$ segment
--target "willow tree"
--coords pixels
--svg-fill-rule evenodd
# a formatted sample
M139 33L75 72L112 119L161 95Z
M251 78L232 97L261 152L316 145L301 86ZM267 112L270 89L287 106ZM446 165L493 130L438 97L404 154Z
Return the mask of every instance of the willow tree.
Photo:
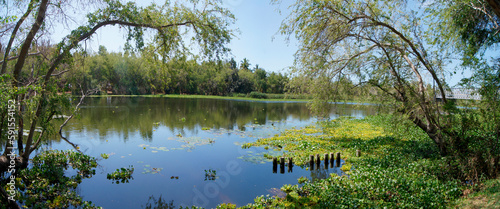
M234 22L234 17L228 10L221 7L220 2L215 0L167 2L161 5L153 4L147 7L141 7L132 2L122 3L116 0L61 1L43 0L31 0L29 1L0 1L4 12L0 20L0 26L2 35L0 40L1 68L0 136L3 142L7 141L0 157L0 172L6 172L10 163L7 154L13 152L12 147L18 148L16 166L22 168L26 167L30 156L50 134L57 131L52 124L54 116L61 114L70 106L68 98L57 94L61 90L56 84L59 76L67 71L73 55L83 42L91 39L98 30L107 26L118 26L126 31L127 42L126 47L140 49L147 44L156 48L156 52L165 58L180 53L189 53L189 44L193 44L206 59L217 59L226 54L229 50L226 46L233 35L230 25ZM68 12L82 7L86 9L99 8L86 14L86 21L73 30L56 45L43 46L50 38L49 33L52 26L77 19ZM5 140L13 134L8 132L7 125L8 113L8 100L16 100L15 120L17 141ZM146 43L143 35L148 34L152 42ZM55 50L45 50L49 48L55 48ZM26 130L28 135L22 136Z
M291 6L292 12L283 22L280 29L281 33L289 37L294 35L299 40L299 49L296 53L295 75L314 80L307 85L316 98L312 107L320 110L328 102L335 98L337 88L335 80L339 80L348 75L357 80L359 84L369 84L383 91L394 103L397 111L408 118L434 141L443 156L454 155L458 152L467 151L474 140L463 135L460 129L454 128L455 122L460 122L455 115L458 110L446 97L446 91L449 87L444 77L454 52L435 43L441 34L429 31L429 21L435 21L432 17L437 14L428 11L426 4L421 4L417 1L400 1L362 0L358 1L336 0L300 0ZM489 155L489 158L482 160L482 165L486 163L488 168L481 170L494 177L498 170L497 155ZM435 95L442 97L442 102L436 102Z

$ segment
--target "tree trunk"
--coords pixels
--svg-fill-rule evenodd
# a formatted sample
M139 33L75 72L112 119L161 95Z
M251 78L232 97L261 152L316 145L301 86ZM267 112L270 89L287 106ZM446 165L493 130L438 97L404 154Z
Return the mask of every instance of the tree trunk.
M410 118L415 125L416 125L426 133L435 143L438 146L441 156L445 156L448 154L447 149L447 145L444 140L442 134L439 133L438 130L437 126L432 124L425 124L422 120L422 119L417 116L413 115L415 114L410 114Z
M5 51L4 56L3 62L1 67L1 71L0 74L4 74L6 71L8 58L10 53L11 47L13 43L16 36L17 32L24 21L32 11L33 9L34 0L31 0L28 6L28 8L27 10L17 23L12 33L9 41Z
M38 32L38 31L43 23L45 17L48 4L48 0L42 0L39 8L35 23L34 23L23 44L20 51L18 60L14 67L14 69L13 76L14 74L13 85L15 87L17 87L19 82L20 77L20 73L25 63L26 58L28 54L28 52L31 47L32 42Z
M8 169L15 169L15 171L20 171L18 170L23 169L27 168L28 164L28 160L21 156L18 156L13 159L9 158L11 157L9 156L2 155L1 157L0 155L0 173L7 172L10 170ZM14 160L13 164L14 164L13 168L12 165L11 161Z

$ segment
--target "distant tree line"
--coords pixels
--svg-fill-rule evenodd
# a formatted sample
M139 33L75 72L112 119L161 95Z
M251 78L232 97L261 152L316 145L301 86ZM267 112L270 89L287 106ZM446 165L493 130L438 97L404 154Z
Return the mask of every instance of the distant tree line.
M268 72L257 65L252 68L248 59L244 59L238 64L233 58L223 61L196 61L196 59L189 59L184 56L170 58L161 56L151 48L146 48L139 53L124 53L108 52L104 46L100 46L98 52L90 54L83 52L75 53L74 61L69 68L73 68L60 80L60 85L67 91L71 91L76 94L82 89L93 89L98 88L110 94L123 94L127 95L148 94L184 94L217 95L223 96L237 94L247 94L253 92L281 94L285 93L285 87L290 79L282 73Z

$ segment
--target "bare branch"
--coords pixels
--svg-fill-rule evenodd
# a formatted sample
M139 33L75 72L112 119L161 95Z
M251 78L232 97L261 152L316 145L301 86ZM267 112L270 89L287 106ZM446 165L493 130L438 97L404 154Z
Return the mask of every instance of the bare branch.
M32 150L38 149L37 148L39 145L42 139L43 135L45 132L46 131L42 130L37 140L33 146L32 145ZM28 147L25 148L28 149Z
M428 62L421 54L412 41L411 41L399 31L390 25L386 23L378 21L370 17L366 17L368 18L376 24L380 26L384 27L388 29L394 33L406 43L408 44L419 61L424 65L427 70L431 75L436 82L437 85L443 98L443 102L447 102L444 89L436 74L435 70L433 68Z
M486 15L490 20L490 21L494 23L495 27L495 29L499 30L499 26L498 24L495 20L492 15L485 10L484 5L481 5L484 7L482 8L475 6L473 2L470 2L469 6L474 9L479 11Z
M27 57L32 56L43 54L40 52L36 52L34 53L29 53L26 55ZM5 59L7 61L13 60L19 58L19 54L18 56L9 57ZM3 60L0 60L0 64L2 64L6 61Z
M63 123L60 127L59 132L60 137L68 143L74 147L74 149L78 151L78 152L82 152L78 149L78 145L71 142L65 137L62 134L62 130L65 125L71 120L79 109L79 107L83 102L86 96L90 95L96 92L98 92L98 88L96 89L88 90L85 94L82 89L82 96L79 102L76 106L73 112ZM80 86L81 88L81 85Z

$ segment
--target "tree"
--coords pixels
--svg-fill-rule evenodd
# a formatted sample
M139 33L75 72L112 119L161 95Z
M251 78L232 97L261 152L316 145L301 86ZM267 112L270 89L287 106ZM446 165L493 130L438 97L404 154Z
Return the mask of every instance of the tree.
M298 64L294 73L314 80L308 85L315 96L315 106L318 111L328 102L334 99L336 91L335 79L339 80L346 75L352 75L361 80L359 84L368 83L380 89L393 100L398 112L407 117L433 140L443 156L458 156L458 153L468 153L475 156L478 152L467 148L473 140L465 136L455 127L461 116L456 115L460 112L446 97L447 84L443 77L437 76L445 73L445 68L451 57L450 53L429 41L438 39L437 35L427 31L425 27L427 13L421 13L416 5L408 5L406 1L380 1L376 0L356 1L332 0L300 0L291 6L293 12L282 22L281 33L287 36L295 35L300 44L295 56ZM493 178L498 172L498 147L491 154L481 160L481 166L476 166L481 172ZM443 102L438 104L434 99L435 94L441 95ZM436 83L436 89L427 89L430 83ZM491 142L498 141L498 137L485 140Z
M226 46L233 34L229 27L234 21L234 16L227 10L219 6L217 1L189 1L189 3L167 2L163 5L153 4L144 8L136 6L133 2L124 3L114 0L105 0L98 5L99 9L88 14L86 23L74 30L56 45L54 51L43 52L39 44L42 40L47 39L47 25L58 21L53 13L59 13L66 17L65 9L71 6L69 1L33 0L27 2L22 1L15 4L26 11L17 18L11 16L10 21L1 21L1 27L4 34L10 33L7 46L3 52L1 76L2 80L1 90L8 93L2 94L0 112L1 116L0 137L5 141L8 135L6 123L2 122L7 119L8 101L15 99L16 103L16 123L18 130L17 141L8 140L3 153L0 157L0 172L5 172L9 165L7 154L13 152L12 147L16 141L19 154L16 158L16 166L23 169L27 166L29 157L49 134L54 132L52 122L53 116L65 111L64 107L69 108L69 101L66 96L57 94L60 90L56 85L58 77L66 72L75 52L81 42L92 38L93 34L102 27L117 25L128 30L128 41L126 46L131 47L135 42L135 48L142 49L145 45L143 37L146 30L151 32L153 42L148 44L157 49L158 53L164 58L181 53L188 53L183 40L190 30L193 42L198 45L201 52L206 59L217 59L226 54L229 50ZM31 59L44 60L38 65L26 66ZM11 3L3 0L0 4L4 6ZM28 130L28 137L23 136L24 130ZM89 5L95 1L82 2ZM36 132L37 127L41 127L40 132ZM2 42L6 41L2 35ZM11 27L15 21L15 26Z
M282 73L271 72L269 75L268 82L268 87L269 85L268 92L268 93L283 94L285 91L285 87L288 83L288 78L284 75L280 74Z
M266 93L268 88L268 84L267 73L264 69L258 67L260 66L256 65L255 69L254 67L255 86L258 91L262 93Z
M456 0L452 1L437 1L429 5L428 9L434 16L435 21L431 24L432 28L431 32L437 33L441 36L437 36L433 42L442 45L443 48L454 48L455 52L462 55L462 60L465 65L473 65L477 63L479 58L483 56L485 51L500 42L500 3L496 0Z
M229 62L230 64L230 69L237 69L237 64L235 60L233 59L235 58L231 58Z
M245 70L249 71L250 69L250 65L251 65L248 59L246 58L245 58L241 61L240 68L241 70Z

